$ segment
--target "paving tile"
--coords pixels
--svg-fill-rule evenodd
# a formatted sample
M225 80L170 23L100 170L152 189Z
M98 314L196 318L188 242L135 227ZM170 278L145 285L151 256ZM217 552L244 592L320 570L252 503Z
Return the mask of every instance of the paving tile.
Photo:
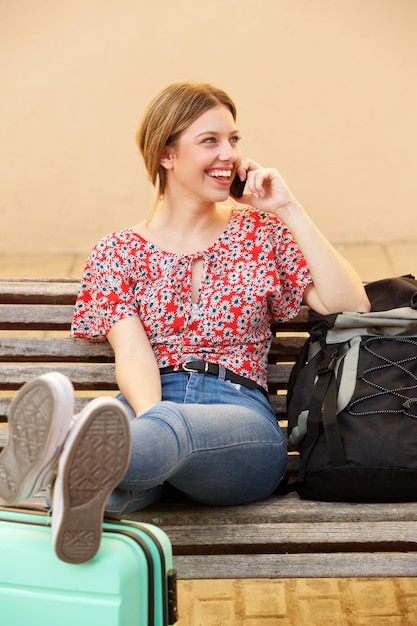
M287 612L286 599L286 589L284 581L260 581L242 581L239 586L243 596L243 613L245 617L256 617L259 619L263 617L285 617Z
M339 592L339 588L337 579L325 579L321 578L315 579L298 579L296 585L296 593L300 596L333 596L337 597Z
M404 622L404 618L398 615L382 616L373 615L366 617L358 617L352 624L352 626L405 626L405 624L415 624L415 622Z
M417 578L397 578L397 584L401 591L405 595L413 595L417 596Z
M231 597L235 591L235 581L232 579L223 580L217 579L215 580L197 580L193 582L192 589L192 593L195 597L199 597L204 600L213 597L226 599Z
M74 255L38 255L36 256L5 256L0 259L0 276L5 277L21 278L50 277L69 277L73 263Z
M414 626L417 624L417 596L408 596L400 599L401 607L401 614L407 617L409 621L405 622L407 625Z
M80 254L76 255L73 259L73 263L71 269L71 276L78 277L80 278L84 269L86 263L89 255L89 253L84 253L86 254Z
M289 615L293 619L294 626L313 625L320 624L324 626L327 620L332 619L328 624L345 625L343 614L343 607L339 590L339 584L337 579L297 579L293 588L287 587L287 603Z
M219 626L231 626L238 623L235 607L236 601L235 589L233 580L217 580L211 581L197 580L195 581L178 581L178 605L180 618L178 622L178 626L204 626L208 625Z
M236 626L239 624L239 626L295 626L293 622L287 617L265 617L261 618L257 617L253 617L247 618L243 617L242 621L236 622ZM232 626L232 624L229 625Z
M205 601L198 600L193 603L191 610L191 619L190 626L230 626L233 624L238 623L235 611L234 599L225 600L214 598L213 599Z
M397 242L386 245L387 255L393 268L393 275L402 275L410 273L417 276L417 241L410 241L406 242Z
M386 247L382 245L370 243L368 244L345 244L337 246L338 251L344 256L355 269L363 281L371 281L376 280L394 275L393 258L388 255Z
M326 626L347 626L344 618L342 605L339 598L303 598L298 599L299 616L297 622L301 626Z
M349 585L350 589L351 603L356 616L370 614L380 617L387 615L400 614L400 606L398 600L398 593L395 580L387 579L369 579L365 580L358 580L350 581Z

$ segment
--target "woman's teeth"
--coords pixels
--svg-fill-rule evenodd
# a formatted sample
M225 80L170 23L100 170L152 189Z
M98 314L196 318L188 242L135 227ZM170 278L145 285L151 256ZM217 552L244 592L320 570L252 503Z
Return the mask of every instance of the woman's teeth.
M215 178L230 178L231 174L232 173L228 170L217 170L209 172L208 171L208 175Z

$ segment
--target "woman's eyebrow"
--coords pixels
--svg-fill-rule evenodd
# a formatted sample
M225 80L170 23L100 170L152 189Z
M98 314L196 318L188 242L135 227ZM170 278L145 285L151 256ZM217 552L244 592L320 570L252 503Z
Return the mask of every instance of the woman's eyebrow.
M205 135L217 135L222 134L218 131L212 131L209 130L202 132L195 136L198 137ZM228 134L233 135L240 132L236 129L234 129Z

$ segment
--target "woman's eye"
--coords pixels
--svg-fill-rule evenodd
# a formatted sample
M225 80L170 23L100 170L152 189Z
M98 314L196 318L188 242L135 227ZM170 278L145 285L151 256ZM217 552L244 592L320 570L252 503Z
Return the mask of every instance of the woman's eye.
M209 136L211 137L206 137L203 141L203 143L214 144L218 143L217 142L217 138L214 136ZM238 135L234 135L229 138L229 142L232 144L237 144L240 140L242 138Z

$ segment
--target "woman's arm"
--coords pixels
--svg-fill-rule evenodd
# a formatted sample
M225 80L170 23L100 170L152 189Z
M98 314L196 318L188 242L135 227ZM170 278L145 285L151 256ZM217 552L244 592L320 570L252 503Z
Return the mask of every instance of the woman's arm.
M247 188L250 193L244 195L240 201L250 204L256 208L276 215L290 230L308 264L313 282L305 291L304 300L311 308L322 314L343 311L367 312L371 308L361 280L351 265L339 254L318 229L303 208L292 195L276 169L263 168L252 160L245 160L239 169L240 174L247 173Z
M107 336L115 354L116 376L119 389L134 410L137 416L143 413L156 404L161 401L161 383L158 365L153 351L140 319L132 316L124 318L114 324Z
M351 265L341 256L316 227L304 210L297 202L293 201L290 205L280 211L280 218L291 231L307 262L314 283L307 287L304 296L305 303L321 314L343 311L367 312L371 308L361 280Z

